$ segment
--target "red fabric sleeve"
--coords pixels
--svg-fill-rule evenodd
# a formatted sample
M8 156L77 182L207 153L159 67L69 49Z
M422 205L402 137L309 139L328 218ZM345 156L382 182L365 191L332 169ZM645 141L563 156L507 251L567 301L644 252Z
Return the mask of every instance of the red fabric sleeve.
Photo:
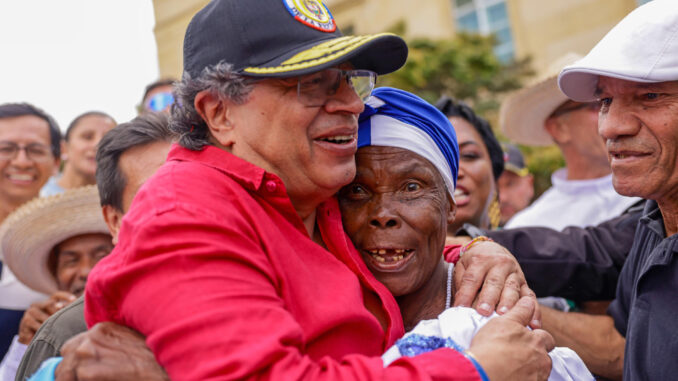
M220 380L243 379L290 380L480 380L474 366L458 352L448 349L437 350L417 357L400 359L385 369L379 356L349 355L339 360L327 356L314 360L305 354L305 339L302 331L278 293L279 282L251 226L236 216L196 216L194 211L174 211L171 218L152 218L127 227L128 234L114 261L106 261L95 269L94 280L87 288L86 317L89 326L101 321L112 320L136 329L147 337L147 343L172 380ZM225 251L224 240L233 240L239 244ZM135 251L125 251L131 246Z
M460 256L461 245L448 245L450 246L445 246L443 254L446 261L450 263L456 264L459 260Z

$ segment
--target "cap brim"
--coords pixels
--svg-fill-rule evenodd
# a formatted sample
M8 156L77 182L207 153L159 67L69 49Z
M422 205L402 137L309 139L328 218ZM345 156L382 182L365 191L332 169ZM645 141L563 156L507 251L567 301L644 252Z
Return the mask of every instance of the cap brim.
M558 78L558 85L562 92L569 98L575 101L582 102L587 102L594 101L598 98L597 91L598 81L600 76L615 78L634 82L649 83L658 82L650 80L607 70L574 66L572 67L566 67L560 74Z
M558 89L555 75L532 86L519 90L511 95L502 103L500 111L500 125L503 132L511 141L525 145L540 146L546 146L554 143L544 126L545 121L558 106L567 101L567 97Z
M243 74L256 77L278 77L282 78L308 74L346 62L351 62L355 69L364 69L373 71L380 75L392 72L403 66L407 58L408 50L407 46L403 39L391 33L381 33L381 34L357 36L345 36L324 40L311 42L293 51L257 67L247 67L242 70Z

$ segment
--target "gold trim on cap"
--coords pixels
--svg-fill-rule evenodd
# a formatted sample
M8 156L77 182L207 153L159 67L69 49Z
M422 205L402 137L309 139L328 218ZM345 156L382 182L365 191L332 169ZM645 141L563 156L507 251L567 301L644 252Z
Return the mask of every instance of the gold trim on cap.
M391 33L381 33L379 34L364 36L345 36L330 40L314 46L295 55L278 66L274 67L247 67L242 71L255 74L264 74L281 73L314 67L326 63L344 55L375 39L385 36L395 36Z

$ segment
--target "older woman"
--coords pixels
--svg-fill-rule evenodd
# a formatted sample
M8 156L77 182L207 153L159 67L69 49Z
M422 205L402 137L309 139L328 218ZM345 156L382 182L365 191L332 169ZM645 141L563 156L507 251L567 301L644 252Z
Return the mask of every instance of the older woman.
M450 234L454 234L465 222L485 229L496 228L499 224L501 216L498 202L497 181L504 168L503 151L488 122L475 114L471 108L462 102L456 101L448 97L442 97L436 104L437 108L450 119L456 131L459 144L460 163L457 187L455 191L455 197L457 201L457 217L454 222L450 224L448 230Z
M457 208L454 199L459 157L455 131L447 118L423 100L407 92L389 88L379 88L374 91L360 120L358 151L356 157L357 172L354 181L341 190L339 198L344 228L370 270L395 296L401 311L405 328L410 331L417 324L415 332L408 335L384 355L385 362L389 363L400 355L412 355L443 346L464 350L469 348L474 335L488 320L467 307L444 311L451 307L453 264L448 264L443 256L447 226L454 221ZM575 353L565 348L557 348L550 353L553 363L551 380L592 379L591 375ZM455 258L459 248L448 248L448 257ZM440 337L451 341L440 341Z

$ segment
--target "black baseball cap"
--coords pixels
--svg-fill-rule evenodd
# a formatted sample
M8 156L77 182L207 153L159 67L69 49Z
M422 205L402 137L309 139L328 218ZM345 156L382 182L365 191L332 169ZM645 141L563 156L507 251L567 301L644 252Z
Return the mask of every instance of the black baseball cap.
M290 77L308 74L346 62L351 62L355 69L367 69L383 75L395 71L405 63L408 51L404 40L391 33L357 36L343 36L328 9L320 0L213 0L195 15L188 26L184 41L184 71L194 78L198 77L205 67L215 65L223 60L233 65L235 70L244 75L256 77Z
M512 144L507 143L503 143L502 147L504 151L505 169L518 175L522 177L529 174L529 170L524 160L524 158L519 148Z

